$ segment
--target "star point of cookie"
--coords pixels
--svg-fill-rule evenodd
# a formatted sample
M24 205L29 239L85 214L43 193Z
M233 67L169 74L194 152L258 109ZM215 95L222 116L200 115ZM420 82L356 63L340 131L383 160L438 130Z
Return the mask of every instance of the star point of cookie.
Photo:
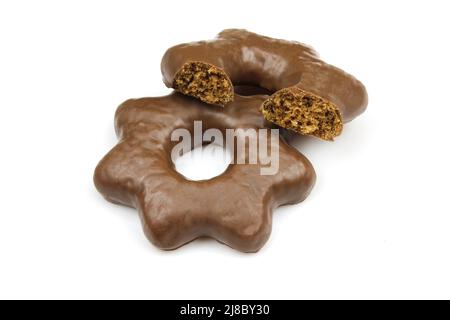
M162 249L174 249L200 237L211 237L231 247L244 252L256 252L266 243L271 231L273 209L281 205L300 202L308 195L315 181L315 174L311 164L304 156L280 139L279 144L279 171L272 175L261 175L262 163L250 164L231 164L223 174L208 180L190 181L177 172L171 159L171 153L174 143L170 138L173 131L182 127L192 133L194 121L202 121L204 129L213 128L223 131L228 128L263 129L266 124L259 110L264 96L244 97L236 96L234 102L224 108L210 106L191 98L175 93L163 97L138 99L127 101L119 107L116 113L116 130L120 141L101 161L96 169L94 178L97 189L110 201L134 207L139 211L145 234L153 244Z

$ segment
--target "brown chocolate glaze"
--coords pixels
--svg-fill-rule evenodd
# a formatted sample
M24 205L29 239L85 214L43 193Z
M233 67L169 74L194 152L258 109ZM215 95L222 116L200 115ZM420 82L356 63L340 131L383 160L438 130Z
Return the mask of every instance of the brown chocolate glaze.
M327 136L318 130L311 134L327 140L332 140L333 136L339 135L342 128L341 122L347 122L352 120L366 109L368 98L364 85L354 77L341 70L320 60L317 53L310 47L300 43L265 37L245 30L235 29L228 29L221 32L214 40L193 42L177 45L167 50L162 60L161 68L165 85L179 90L174 80L189 63L198 61L212 66L211 72L216 76L221 69L226 74L221 80L225 81L229 78L233 85L249 85L261 87L276 94L280 90L293 87L302 89L305 93L311 93L314 101L316 96L322 99L317 101L320 107L324 102L329 102L333 108L339 110L334 114L328 112L325 118L332 116L330 125L335 125L334 131ZM285 125L284 121L290 119L278 119L278 115L269 115L268 108L262 110L265 117L281 126L295 130ZM298 133L310 134L306 128ZM197 96L207 102L209 97ZM298 96L295 91L291 94L294 99ZM223 98L216 101L220 105ZM315 116L308 112L307 117ZM213 88L218 88L216 82ZM282 104L276 108L283 108ZM223 88L224 93L228 88ZM298 124L294 121L294 127Z
M271 231L272 210L280 205L297 203L305 199L310 192L315 182L315 172L309 161L296 150L280 139L279 150L279 171L274 175L260 175L261 164L231 164L223 174L208 180L190 181L176 171L171 158L171 150L176 143L170 139L173 129L184 128L193 133L193 122L200 119L203 123L203 129L216 128L223 131L227 128L265 128L265 121L258 109L266 96L243 97L236 95L234 101L226 109L216 106L209 106L197 100L177 93L162 97L127 100L116 111L115 124L119 142L100 162L95 170L94 179L97 189L108 201L138 208L145 233L152 243L161 249L174 249L200 237L211 237L231 247L244 252L254 252L259 250L267 240Z

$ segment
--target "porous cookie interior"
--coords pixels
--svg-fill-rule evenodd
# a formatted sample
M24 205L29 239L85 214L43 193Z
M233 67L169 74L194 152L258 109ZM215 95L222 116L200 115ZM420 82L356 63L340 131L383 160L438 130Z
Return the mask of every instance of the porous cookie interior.
M224 71L210 64L202 62L186 62L175 76L173 83L174 89L186 95L195 97L208 104L225 105L233 100L233 87L231 81Z
M301 134L315 136L325 140L332 140L342 132L343 123L339 109L332 103L318 96L298 88L294 87L280 90L267 99L262 106L262 113L266 119L284 128L289 129Z

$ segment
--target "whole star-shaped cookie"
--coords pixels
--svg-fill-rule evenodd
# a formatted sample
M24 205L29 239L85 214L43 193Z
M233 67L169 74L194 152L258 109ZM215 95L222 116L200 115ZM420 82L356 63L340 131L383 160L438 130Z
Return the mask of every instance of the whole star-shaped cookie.
M226 129L262 129L267 125L259 109L266 96L245 97L236 95L234 102L224 108L207 105L195 99L175 93L162 97L137 99L124 102L117 110L115 120L116 132L120 141L101 161L96 168L94 178L96 187L108 201L138 208L145 233L152 243L161 249L174 249L200 237L211 237L235 249L246 252L257 252L265 243L270 235L273 209L281 205L298 203L306 198L315 183L315 173L311 164L303 155L280 139L278 172L270 175L261 175L261 169L267 165L258 160L256 164L231 164L223 174L208 180L190 181L176 171L171 155L173 147L177 144L170 138L175 129L184 129L193 134L195 121L202 121L203 130L217 129L224 133ZM268 135L268 151L272 142Z

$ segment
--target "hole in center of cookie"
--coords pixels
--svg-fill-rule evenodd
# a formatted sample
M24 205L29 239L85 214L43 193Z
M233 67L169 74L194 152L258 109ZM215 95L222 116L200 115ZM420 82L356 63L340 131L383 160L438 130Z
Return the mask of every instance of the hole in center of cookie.
M202 147L198 147L186 153L175 160L175 165L176 171L188 179L194 181L211 179L222 174L230 164L232 159L230 153L224 148L216 144L209 144Z
M264 95L271 95L273 92L261 87L249 85L238 85L234 87L234 89L235 93L240 95L243 96Z

